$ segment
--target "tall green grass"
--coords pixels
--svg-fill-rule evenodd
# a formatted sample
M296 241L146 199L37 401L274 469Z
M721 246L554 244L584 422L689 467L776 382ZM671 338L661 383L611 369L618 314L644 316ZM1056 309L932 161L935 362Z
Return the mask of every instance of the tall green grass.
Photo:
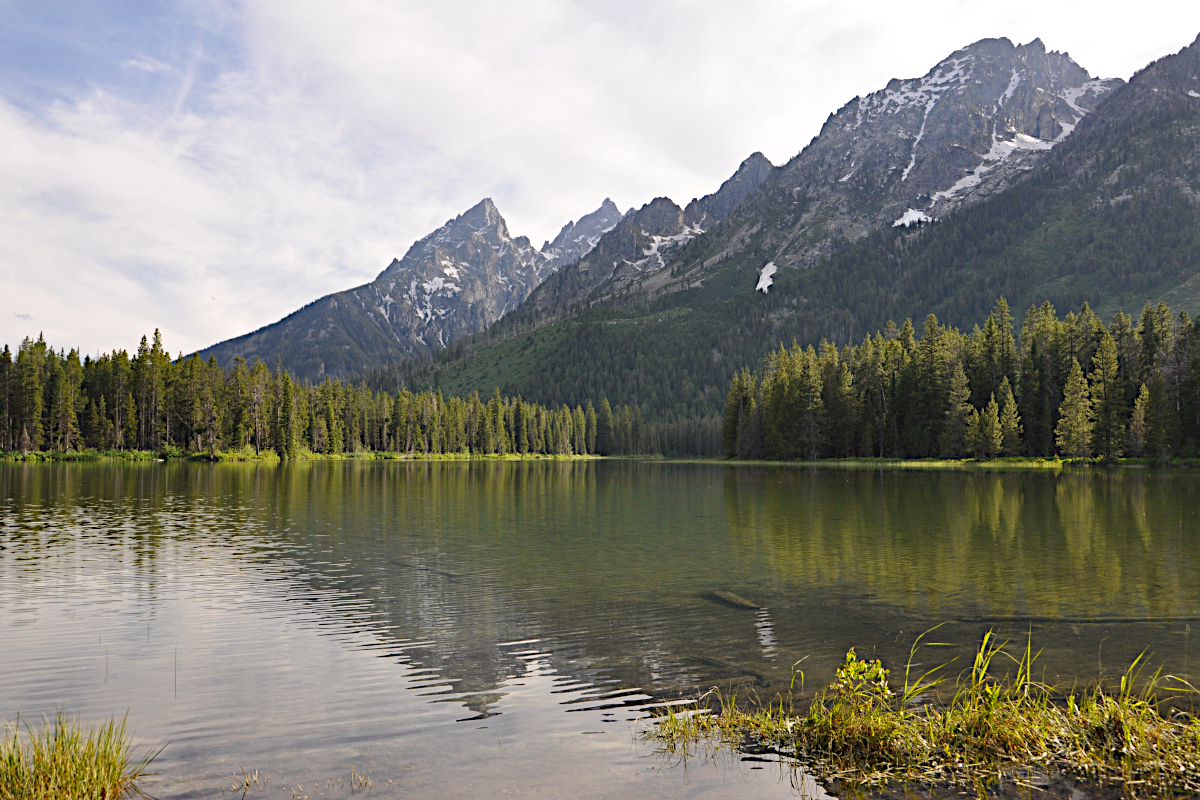
M1161 797L1200 792L1200 720L1164 701L1169 694L1193 699L1197 691L1183 680L1159 673L1143 676L1140 656L1116 684L1059 691L1033 679L1035 656L1028 647L1012 656L991 632L985 635L970 668L951 684L945 678L945 666L914 676L911 655L901 683L877 660L862 660L851 650L837 671L836 681L814 695L804 710L795 709L789 695L764 708L745 710L734 695L710 692L697 711L666 710L648 733L667 752L686 755L699 743L770 749L804 766L819 779L868 790L899 782L971 788L982 795L999 782L1031 786L1046 778L1060 777L1122 788L1130 797ZM924 644L918 639L911 654Z
M0 744L0 800L116 800L131 794L138 794L137 781L146 775L150 764L162 750L151 751L138 759L133 756L132 737L127 733L125 722L112 720L98 727L85 727L60 710L53 720L43 717L40 729L21 728L20 720L6 728Z

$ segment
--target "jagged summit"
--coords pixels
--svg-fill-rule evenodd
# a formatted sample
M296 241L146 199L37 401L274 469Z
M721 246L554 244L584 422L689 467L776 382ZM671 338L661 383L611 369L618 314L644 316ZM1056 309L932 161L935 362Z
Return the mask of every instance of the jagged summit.
M764 264L771 263L781 268L814 264L839 241L856 239L882 227L930 221L1001 191L1038 165L1121 80L1096 80L1066 54L1047 50L1040 38L1019 46L1004 38L983 39L946 56L921 77L893 80L876 92L854 98L828 117L819 134L793 159L778 169L703 244L680 253L672 272L681 275L681 285L696 285L715 269L744 271L741 281L752 289Z
M552 242L546 242L540 252L549 262L553 270L577 261L593 249L601 236L613 229L623 216L613 201L606 197L599 208L579 219L578 222L570 221L564 226Z
M714 193L691 201L684 210L667 197L656 198L639 209L630 209L576 262L565 267L543 284L529 299L525 312L537 318L551 317L578 303L626 291L660 291L672 282L672 275L665 269L682 247L719 223L755 193L775 168L762 153L754 153L743 161L733 175Z
M741 163L733 176L726 180L716 192L699 199L693 199L684 210L684 221L691 227L706 227L725 218L749 196L755 192L775 167L761 152L755 152Z
M318 380L326 375L343 377L409 355L436 351L464 336L481 331L524 299L550 271L550 264L525 237L511 237L504 219L491 199L486 198L412 245L402 259L394 259L375 281L347 291L326 296L270 326L202 351L226 364L235 357L261 358L271 364L278 358L299 377Z

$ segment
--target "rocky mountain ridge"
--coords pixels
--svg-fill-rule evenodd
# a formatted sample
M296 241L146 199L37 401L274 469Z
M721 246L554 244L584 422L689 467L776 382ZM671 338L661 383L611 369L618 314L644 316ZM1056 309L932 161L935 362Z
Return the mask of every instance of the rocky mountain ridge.
M930 222L1007 190L1039 165L1121 81L1094 79L1065 53L1048 52L1040 40L1017 46L1006 39L985 39L953 53L920 78L893 81L870 95L855 98L829 117L818 136L783 167L774 167L760 152L749 156L717 191L682 208L663 196L623 215L609 198L596 211L566 225L540 252L523 237L512 237L489 199L417 242L368 285L323 298L276 324L205 350L225 362L236 356L282 359L294 372L310 377L351 374L408 356L436 352L458 340L485 330L507 313L515 326L541 325L597 302L643 304L651 298L706 286L717 293L768 290L794 268L812 268L839 246L880 230Z
M1094 79L1065 53L1048 52L1040 40L1017 46L1006 39L985 39L953 53L920 78L890 81L882 90L852 100L830 116L816 138L772 178L700 246L680 255L677 285L694 285L716 266L740 267L744 281L754 285L766 264L781 268L811 266L841 241L853 241L878 228L927 222L1005 190L1023 175L1036 168L1055 145L1063 141L1120 81Z
M481 331L517 305L555 268L524 236L512 237L492 199L486 199L412 245L402 259L394 259L372 283L323 297L272 325L203 350L201 356L215 356L223 365L240 356L249 360L258 357L271 364L278 358L299 377L320 381L324 376L343 377L391 362L405 355L436 352L457 339Z
M695 198L683 209L667 197L659 197L639 209L630 211L580 260L563 268L531 295L518 314L523 319L545 319L562 313L580 303L599 300L626 292L655 291L671 276L665 270L684 245L705 234L707 229L718 224L755 193L776 169L762 153L756 152L744 160L732 176L715 192L702 198Z
M596 211L582 217L577 221L569 221L560 231L553 241L545 242L540 252L549 262L554 271L563 266L576 262L592 250L603 235L614 229L623 216L611 198L606 198Z
M946 138L933 127L946 96L935 104L914 159L914 137L895 139L907 149L889 153L883 147L865 177L885 178L881 199L864 206L824 202L847 183L841 162L856 155L817 142L772 176L729 217L679 249L657 276L678 281L703 264L692 284L592 305L589 298L541 325L505 326L465 341L422 372L420 366L400 377L458 393L498 386L504 391L554 405L607 397L611 403L639 404L648 418L689 423L719 415L732 373L755 364L782 343L856 342L888 325L934 313L939 321L966 331L984 321L999 296L1005 296L1016 316L1045 301L1084 320L1083 302L1106 323L1119 308L1137 317L1145 303L1167 302L1176 312L1200 313L1200 43L1196 43L1152 64L1100 96L1092 111L1079 102L1099 84L1070 69L1070 85L1051 84L1020 99L1027 108L984 129L977 118L968 129L983 131L965 163L989 167L993 145L1025 135L1049 147L1026 148L1013 157L1037 159L1031 169L997 175L1015 161L1004 160L967 187L951 212L940 211L946 193L966 176L946 171L914 195L896 194L923 174L924 142ZM848 234L833 239L828 256L805 255L813 240L791 247L830 208L837 213L825 220L875 219L874 227L851 242ZM998 78L990 89L1016 105L1025 77L1014 85L1011 65L1002 88ZM858 100L833 124L834 134L854 136ZM894 226L912 211L918 216L937 208L938 223ZM568 267L545 284L513 316L520 318L544 290L574 272ZM1083 117L1058 116L1061 102L1088 111ZM1014 131L1007 140L994 133L1002 121ZM791 184L805 175L816 176L813 183ZM956 78L959 87L982 85Z

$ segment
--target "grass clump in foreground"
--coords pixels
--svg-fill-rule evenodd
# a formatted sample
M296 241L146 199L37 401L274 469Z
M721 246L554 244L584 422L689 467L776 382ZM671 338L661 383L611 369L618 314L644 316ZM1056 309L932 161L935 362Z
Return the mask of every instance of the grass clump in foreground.
M131 736L126 732L125 721L111 720L97 728L84 728L77 720L70 720L61 709L53 721L43 717L40 731L27 728L23 735L18 722L7 727L0 742L0 800L116 800L130 794L141 794L136 785L138 780L148 774L148 767L162 750L153 751L138 759L133 757Z
M1093 686L1061 693L1031 678L1034 659L1028 646L1022 654L1011 657L990 631L984 638L971 668L960 677L946 701L938 698L943 666L914 677L911 664L922 638L913 645L901 688L895 689L881 661L860 660L851 648L832 683L813 697L803 714L794 709L789 697L756 711L739 708L736 697L710 693L718 708L679 713L669 709L648 733L666 752L686 756L696 744L717 744L733 748L764 747L798 763L821 781L837 781L847 788L872 789L895 783L959 787L985 796L989 788L1004 782L1030 787L1052 777L1119 787L1130 797L1161 797L1200 792L1200 720L1163 703L1159 692L1196 693L1185 681L1158 673L1141 680L1142 657L1137 658L1116 687ZM995 676L992 662L999 656L1011 660L1016 672Z

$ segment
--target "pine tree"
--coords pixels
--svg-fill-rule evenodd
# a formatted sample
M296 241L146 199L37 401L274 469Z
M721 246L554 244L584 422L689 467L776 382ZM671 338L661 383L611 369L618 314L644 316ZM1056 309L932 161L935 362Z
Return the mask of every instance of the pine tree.
M42 376L42 358L38 345L27 338L19 348L14 370L15 374L14 399L14 427L17 433L16 445L26 453L41 447L43 440L43 416L44 394Z
M999 407L995 395L991 395L988 404L980 413L981 438L986 457L993 458L1000 454L1003 443L1003 432L1001 427Z
M854 376L849 364L843 363L834 377L832 388L828 391L831 401L828 413L829 441L833 448L832 453L834 457L846 458L856 455L856 448L859 437L857 427L861 414L858 391L854 381Z
M606 396L601 401L597 423L596 446L596 452L602 455L611 455L617 453L617 440L613 412Z
M923 456L935 454L939 444L949 399L948 384L948 356L944 341L945 335L934 314L929 314L925 321L923 335L913 354L912 363L913 398L914 404L907 419L909 430L907 445L908 455Z
M1166 383L1161 372L1156 370L1147 386L1149 397L1149 401L1145 409L1145 451L1146 456L1165 462L1172 456L1176 427L1176 409L1170 398Z
M586 437L586 452L589 454L596 454L596 445L598 422L597 414L591 401L589 400L586 407L585 415Z
M0 452L14 450L12 433L13 427L13 367L11 352L6 343L0 353Z
M1022 450L1022 426L1017 403L1008 378L1006 377L1001 381L1000 409L1001 451L1004 456L1018 456Z
M1124 425L1125 406L1123 389L1119 375L1119 366L1116 341L1111 335L1104 333L1093 362L1091 393L1094 418L1093 437L1093 451L1107 460L1121 456L1125 436Z
M1135 457L1142 457L1145 453L1148 410L1150 403L1150 394L1147 386L1142 383L1135 401L1126 439L1127 447L1130 454Z
M1092 410L1087 383L1078 360L1073 360L1066 382L1064 399L1059 409L1059 420L1055 430L1056 443L1060 452L1070 457L1077 458L1087 457L1089 453L1092 428Z
M975 458L983 458L986 454L986 437L983 430L983 420L979 410L973 407L969 407L966 425L965 445Z
M996 303L991 316L995 318L998 335L998 340L994 350L998 368L997 372L1002 383L1005 378L1011 379L1016 377L1019 367L1019 356L1014 336L1013 320L1010 308L1005 298L1001 296Z
M949 397L949 407L946 413L947 419L943 434L942 453L950 457L961 457L968 449L968 432L974 410L970 403L971 392L966 374L961 363L956 364L950 380Z
M724 452L727 458L736 457L738 432L741 418L749 404L750 398L749 371L744 368L733 376L727 396L723 421L723 438Z

